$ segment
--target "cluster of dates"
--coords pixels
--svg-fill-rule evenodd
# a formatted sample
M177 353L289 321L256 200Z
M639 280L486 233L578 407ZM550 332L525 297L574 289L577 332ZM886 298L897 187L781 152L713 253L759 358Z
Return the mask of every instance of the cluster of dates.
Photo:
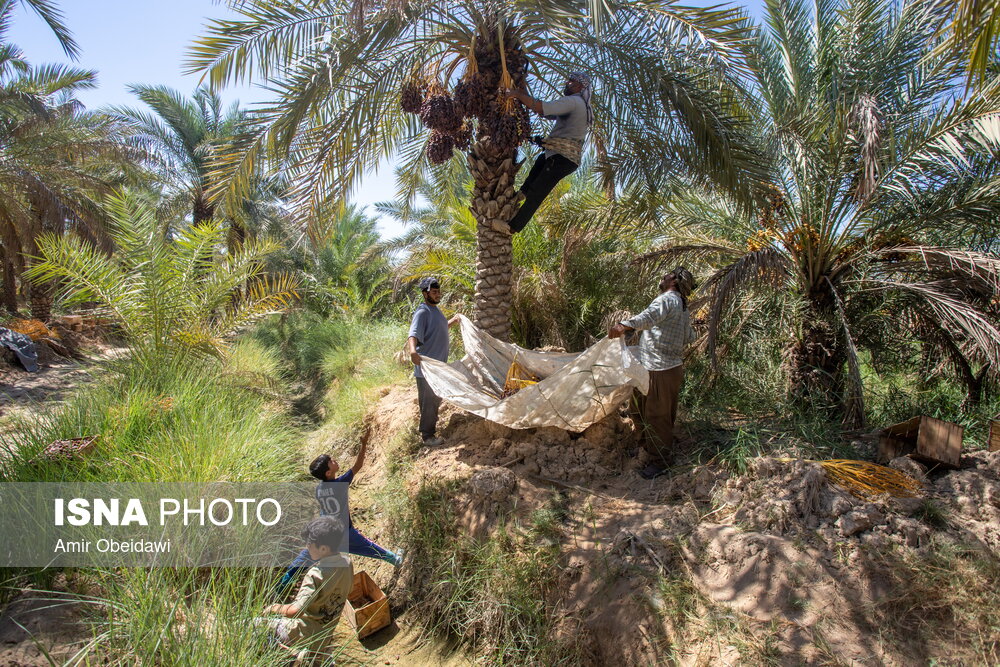
M508 44L501 59L498 43L478 44L469 60L465 74L451 92L441 81L411 80L401 89L400 102L403 110L418 115L423 125L432 131L426 148L428 159L435 164L442 163L450 159L455 149L468 150L475 134L477 140L490 142L500 150L512 150L531 137L531 127L527 110L517 101L507 95L501 83L504 63L511 81L523 82L527 63L519 45L515 42Z

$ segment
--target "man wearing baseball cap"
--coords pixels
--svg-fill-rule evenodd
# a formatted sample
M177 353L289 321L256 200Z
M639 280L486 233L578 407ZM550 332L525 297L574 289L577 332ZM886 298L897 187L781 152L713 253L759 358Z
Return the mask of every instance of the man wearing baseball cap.
M523 89L510 90L509 95L517 99L533 112L555 122L547 137L538 142L545 150L536 160L521 187L524 201L509 223L509 231L514 234L525 227L541 204L559 181L575 171L580 164L584 140L593 121L591 102L592 89L590 76L583 72L570 72L564 87L564 97L551 101L543 101L533 98Z
M424 302L418 307L413 315L407 341L407 350L414 365L414 375L416 379L420 414L419 431L425 445L436 446L443 443L443 439L436 437L436 427L441 399L435 395L423 375L421 367L421 357L426 357L447 363L449 348L449 336L448 329L459 321L457 314L448 320L437 306L441 299L441 291L439 282L436 277L425 277L418 282Z

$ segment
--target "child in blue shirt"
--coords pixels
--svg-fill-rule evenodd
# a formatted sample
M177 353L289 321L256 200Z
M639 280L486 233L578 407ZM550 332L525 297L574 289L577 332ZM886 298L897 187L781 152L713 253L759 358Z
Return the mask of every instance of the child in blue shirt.
M367 447L367 442L363 439L353 466L345 473L338 476L339 466L330 456L325 454L316 458L309 466L310 474L320 480L316 490L316 497L320 507L321 515L335 514L334 485L339 482L351 483L364 464ZM349 554L383 560L390 563L395 567L399 567L403 561L404 552L395 553L371 541L354 527L348 514ZM278 591L283 591L291 582L300 570L311 567L314 563L307 550L302 550L289 567L279 583Z

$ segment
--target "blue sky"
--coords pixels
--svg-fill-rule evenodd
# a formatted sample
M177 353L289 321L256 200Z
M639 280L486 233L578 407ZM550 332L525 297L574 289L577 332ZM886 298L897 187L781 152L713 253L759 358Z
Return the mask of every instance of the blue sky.
M82 92L79 97L88 108L115 105L143 106L126 89L133 83L167 85L189 95L199 83L199 76L182 74L187 48L202 33L207 20L234 15L225 5L211 0L63 0L57 4L82 51L76 66L98 71L99 87L95 90ZM69 62L46 24L29 10L19 8L8 36L9 40L18 45L31 63ZM393 199L394 181L390 165L383 165L376 173L368 174L355 192L354 201L365 206L374 214L373 203ZM268 99L264 90L248 87L231 87L221 92L225 100L250 104ZM399 235L403 228L390 219L380 219L380 232L387 237Z
M189 95L199 83L199 76L182 74L187 48L202 33L207 20L234 15L225 5L217 0L61 0L56 3L63 11L66 23L82 50L77 66L98 70L99 88L81 93L80 100L91 109L107 105L142 105L126 90L129 84L138 83L166 85ZM31 11L19 8L8 38L23 49L28 60L35 64L68 61L48 27ZM391 166L383 163L374 173L367 174L354 194L353 200L375 214L371 204L393 198L394 182ZM231 87L221 93L227 101L239 100L246 105L267 100L266 91L249 87ZM379 227L384 237L397 236L402 230L401 225L382 217ZM752 0L749 4L758 16L763 0ZM688 4L705 5L717 4L712 0L688 0Z

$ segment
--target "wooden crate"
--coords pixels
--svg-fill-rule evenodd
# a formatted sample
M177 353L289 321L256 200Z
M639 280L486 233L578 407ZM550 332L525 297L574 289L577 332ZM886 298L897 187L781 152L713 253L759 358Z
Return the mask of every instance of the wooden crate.
M958 469L960 462L964 428L960 425L926 416L917 416L907 421L887 427L881 433L879 439L879 459L881 463L886 463L896 457L908 455L932 466L939 465Z
M388 599L371 577L364 570L354 574L353 586L344 612L360 639L390 625L391 621Z
M990 428L988 444L988 451L1000 451L1000 420L994 420L990 422Z

